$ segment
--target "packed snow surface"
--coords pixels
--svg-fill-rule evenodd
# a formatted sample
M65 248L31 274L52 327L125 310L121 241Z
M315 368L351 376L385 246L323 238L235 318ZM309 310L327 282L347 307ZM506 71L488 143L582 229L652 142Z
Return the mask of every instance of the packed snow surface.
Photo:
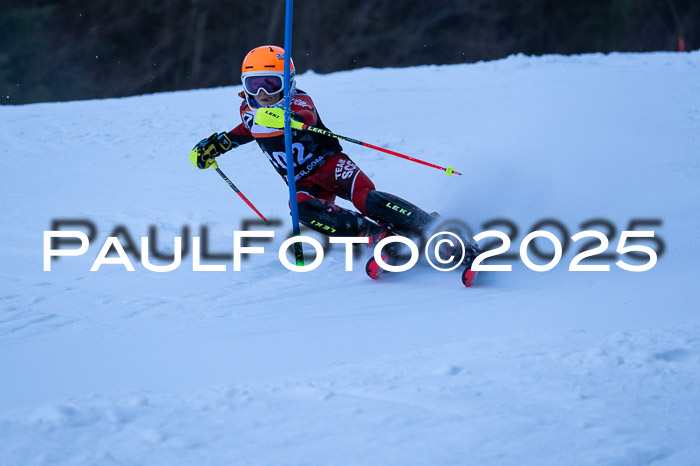
M347 273L343 247L333 247L315 272L297 273L282 267L276 250L290 230L287 188L254 142L221 156L220 167L263 214L282 223L273 227L254 225L248 229L275 231L272 242L251 242L266 249L245 259L238 273L229 258L206 263L226 265L226 272L193 272L191 248L176 271L150 272L131 254L134 272L114 263L89 271L108 236L121 225L120 243L127 247L125 230L137 251L153 225L159 252L172 253L175 235L188 243L207 226L209 253L231 254L234 231L256 216L212 170L195 170L187 155L197 140L238 125L239 86L107 100L0 107L2 218L0 231L0 465L71 464L262 464L376 465L501 464L700 464L700 323L698 295L700 184L700 52L531 57L519 56L487 63L299 75L298 86L311 94L326 125L335 132L445 166L453 165L466 176L448 178L437 170L348 143L343 148L380 188L469 225L473 234L496 228L512 235L511 253L518 254L522 238L542 219L557 220L569 236L589 228L609 235L608 259L584 262L611 265L608 272L572 272L567 268L586 240L570 241L559 265L547 272L530 271L518 256L498 263L514 265L511 272L483 272L470 290L462 286L458 271L439 273L421 261L412 270L369 280L363 271L368 249ZM88 219L97 229L85 255L52 260L51 271L43 271L44 232L58 219ZM640 265L646 261L616 253L621 230L654 230L656 239L638 243L664 249L655 266L647 272L625 272L614 261ZM496 219L507 219L519 228L491 224ZM567 238L551 223L540 228ZM547 252L547 239L535 243ZM81 225L60 229L88 231ZM648 222L629 228L632 219Z

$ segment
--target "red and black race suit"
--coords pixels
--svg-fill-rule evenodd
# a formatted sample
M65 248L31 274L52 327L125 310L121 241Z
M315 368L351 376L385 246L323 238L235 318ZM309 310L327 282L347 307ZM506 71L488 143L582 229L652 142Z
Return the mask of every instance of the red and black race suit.
M227 134L234 143L244 144L255 140L279 174L286 180L287 172L284 130L261 126L254 123L256 109L251 108L244 99L240 109L242 123ZM292 130L292 137L295 183L314 172L323 165L328 158L343 150L337 139L313 132L298 130ZM327 129L322 122L310 96L301 90L297 90L291 102L291 108L294 119L310 126ZM245 97L241 91L240 96Z

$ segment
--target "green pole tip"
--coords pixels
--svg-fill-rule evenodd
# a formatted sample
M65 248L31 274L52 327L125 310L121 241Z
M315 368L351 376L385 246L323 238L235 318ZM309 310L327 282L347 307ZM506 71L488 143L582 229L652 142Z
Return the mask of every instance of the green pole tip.
M454 170L454 166L448 166L446 170L446 174L449 178L450 177L453 175Z

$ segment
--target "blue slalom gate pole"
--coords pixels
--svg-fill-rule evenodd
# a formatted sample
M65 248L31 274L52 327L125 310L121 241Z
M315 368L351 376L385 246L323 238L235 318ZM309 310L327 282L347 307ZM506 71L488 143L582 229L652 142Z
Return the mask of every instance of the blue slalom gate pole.
M294 236L300 236L300 229L298 215L298 209L296 197L295 174L292 145L291 114L291 65L292 31L293 0L286 0L284 55L284 120L285 144L288 188L289 186L290 205L293 227L293 232ZM302 243L297 241L294 245L294 252L297 266L304 266Z

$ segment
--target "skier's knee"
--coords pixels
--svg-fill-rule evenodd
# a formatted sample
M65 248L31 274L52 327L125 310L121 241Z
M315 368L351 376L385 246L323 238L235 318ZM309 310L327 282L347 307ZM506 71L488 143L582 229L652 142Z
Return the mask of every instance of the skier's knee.
M296 196L297 205L301 204L302 202L309 201L315 199L312 195L306 192L302 191L297 191ZM291 201L289 205L291 209Z
M366 205L366 201L368 194L376 189L373 183L363 172L359 172L356 179L354 181L353 192L352 190L351 200L353 204L363 215L367 215Z

